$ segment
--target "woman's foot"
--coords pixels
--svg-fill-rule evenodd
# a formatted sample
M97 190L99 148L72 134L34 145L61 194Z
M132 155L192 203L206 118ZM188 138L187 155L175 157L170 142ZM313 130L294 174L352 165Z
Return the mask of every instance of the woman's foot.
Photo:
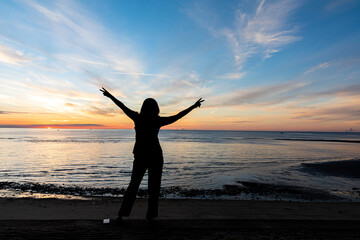
M115 221L116 223L116 224L120 225L124 222L122 220L122 216L118 216Z
M153 223L155 218L153 217L146 217L146 222L149 223Z

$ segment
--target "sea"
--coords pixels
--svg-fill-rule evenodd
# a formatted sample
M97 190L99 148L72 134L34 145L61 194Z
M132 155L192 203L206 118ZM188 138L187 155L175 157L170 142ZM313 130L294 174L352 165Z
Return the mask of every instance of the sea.
M159 137L164 156L161 194L162 198L227 199L260 200L313 201L360 201L360 132L301 132L235 131L175 130L160 130ZM1 128L0 133L0 198L18 198L22 197L45 198L88 199L100 197L122 197L130 180L133 160L132 150L135 140L135 133L133 129L41 129L19 128ZM145 174L138 193L138 197L147 197L147 174Z

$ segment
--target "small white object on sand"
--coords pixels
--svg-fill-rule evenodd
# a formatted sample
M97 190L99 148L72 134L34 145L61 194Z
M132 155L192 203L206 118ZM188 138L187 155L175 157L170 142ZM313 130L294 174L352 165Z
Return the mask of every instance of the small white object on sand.
M103 223L105 224L109 224L110 223L110 219L103 219Z

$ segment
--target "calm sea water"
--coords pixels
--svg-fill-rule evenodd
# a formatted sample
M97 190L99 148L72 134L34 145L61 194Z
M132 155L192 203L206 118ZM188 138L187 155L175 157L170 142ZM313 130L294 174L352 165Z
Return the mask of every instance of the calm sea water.
M341 176L327 172L307 171L304 167L307 163L346 162L353 159L360 159L360 133L323 133L301 132L252 132L230 131L183 131L161 130L159 136L165 160L162 183L162 187L180 187L184 189L221 189L226 185L236 186L244 182L249 182L302 187L324 190L356 200L358 196L357 189L360 185L360 179L355 176L346 176L346 170ZM114 130L20 129L0 129L0 179L3 189L8 188L8 182L17 183L21 186L27 183L54 184L56 186L71 186L105 188L119 188L126 187L130 179L133 158L132 151L134 140L134 130ZM140 188L147 188L147 177L146 175Z

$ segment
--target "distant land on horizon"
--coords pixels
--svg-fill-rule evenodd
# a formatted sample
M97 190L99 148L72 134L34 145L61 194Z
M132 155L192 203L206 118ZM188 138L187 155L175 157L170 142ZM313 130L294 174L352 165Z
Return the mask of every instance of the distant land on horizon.
M99 126L95 124L81 124L81 126L71 125L72 126L60 125L39 125L35 124L33 125L0 125L0 128L18 129L22 128L29 129L46 129L50 130L65 129L82 129L86 130L87 129L93 130L100 129L98 130L104 129L113 130L120 129L129 130L133 130L134 128L135 127L127 128L119 128L108 126L109 127L103 126ZM310 132L319 133L360 133L359 131L356 131L352 129L351 130L339 131L325 131L303 130L296 131L290 130L245 130L237 129L239 130L217 129L196 129L174 128L162 128L161 130L184 131L226 131L249 132L279 132L283 133L290 132L300 132L307 133L305 132L312 133Z

